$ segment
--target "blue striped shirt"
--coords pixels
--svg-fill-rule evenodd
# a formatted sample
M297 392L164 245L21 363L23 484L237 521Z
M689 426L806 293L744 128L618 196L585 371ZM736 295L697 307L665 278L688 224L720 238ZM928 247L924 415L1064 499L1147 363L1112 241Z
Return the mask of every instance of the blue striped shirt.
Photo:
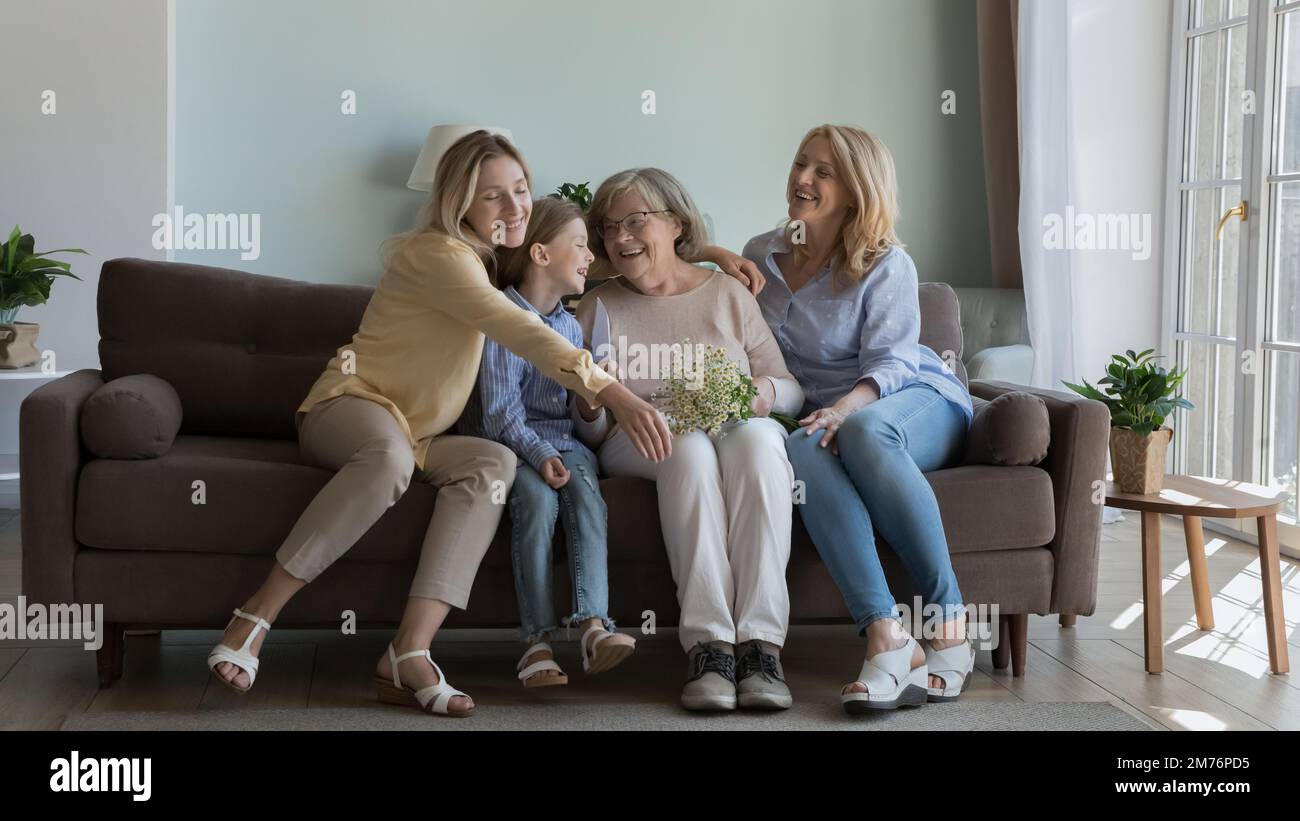
M806 402L803 413L832 405L864 379L873 379L882 398L918 381L930 385L972 419L972 402L967 388L936 352L919 342L920 320L917 271L909 255L899 246L892 247L854 287L836 289L829 265L793 293L773 258L774 254L792 252L782 228L750 239L742 255L760 267L768 282L757 298L765 318L783 352L789 370L804 389Z
M544 375L531 363L510 351L490 338L486 338L480 364L478 381L457 426L458 433L494 440L509 447L532 467L540 472L543 464L563 451L586 448L574 435L569 410L569 392L557 382ZM543 315L509 285L503 293L523 309L538 314L546 325L563 336L576 347L583 347L582 331L576 318L560 304L548 315Z

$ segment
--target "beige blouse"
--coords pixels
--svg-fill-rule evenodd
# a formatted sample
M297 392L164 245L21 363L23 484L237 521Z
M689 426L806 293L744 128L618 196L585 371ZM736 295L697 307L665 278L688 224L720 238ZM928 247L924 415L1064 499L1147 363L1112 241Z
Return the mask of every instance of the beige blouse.
M469 245L439 232L423 232L410 237L392 257L351 342L339 348L298 409L300 415L319 402L344 394L370 399L389 410L412 442L416 463L422 470L430 439L447 431L460 416L476 382L485 334L536 365L544 373L596 406L595 394L616 381L595 365L589 352L573 347L564 337L547 327L535 313L523 310L492 285L482 261Z
M744 373L754 378L771 377L777 395L772 410L787 414L797 413L803 404L803 390L788 370L779 346L763 318L757 302L737 280L717 271L690 291L668 296L653 296L640 293L617 277L587 292L575 310L586 341L590 346L596 298L600 298L610 318L611 342L622 382L636 395L648 401L652 392L661 386L670 360L666 348L689 338L691 346L701 342L723 348ZM604 413L592 424L573 414L584 440L607 438L610 426Z

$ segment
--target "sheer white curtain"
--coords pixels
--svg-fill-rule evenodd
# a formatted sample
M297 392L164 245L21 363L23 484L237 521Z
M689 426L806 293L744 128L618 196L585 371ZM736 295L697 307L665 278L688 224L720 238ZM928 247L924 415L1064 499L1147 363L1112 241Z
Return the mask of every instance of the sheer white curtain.
M1070 29L1072 0L1022 0L1018 4L1017 88L1019 96L1021 185L1019 219L1020 245L1029 332L1035 355L1032 382L1035 387L1062 389L1062 379L1076 380L1078 373L1075 344L1074 272L1073 251L1044 248L1044 219L1052 214L1064 219L1075 188L1076 158L1074 134L1071 125L1070 63L1071 57Z

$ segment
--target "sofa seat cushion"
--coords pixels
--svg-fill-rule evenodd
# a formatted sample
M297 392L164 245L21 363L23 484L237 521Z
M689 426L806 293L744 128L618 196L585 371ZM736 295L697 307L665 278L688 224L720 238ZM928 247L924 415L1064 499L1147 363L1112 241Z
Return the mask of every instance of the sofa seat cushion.
M261 555L273 555L309 503L334 474L302 463L296 441L252 438L181 435L167 454L152 460L92 460L85 465L79 477L76 510L76 539L82 545L110 549L137 549ZM359 560L403 562L414 561L433 510L435 489L415 482L408 491L346 555Z
M83 469L79 481L76 514L76 541L95 548L259 555L273 555L309 503L332 476L331 472L303 464L294 440L181 435L166 455L149 461L92 459ZM611 561L665 562L653 483L638 478L604 478L600 484L609 509L618 511L609 539ZM434 507L436 488L414 481L402 497L345 556L349 559L412 564L417 561ZM500 527L483 561L486 566L510 567L509 530ZM553 553L558 562L564 559L563 532L558 526ZM194 484L203 481L201 505Z
M166 455L150 460L92 460L84 466L79 479L76 513L76 540L86 546L105 549L155 550L272 556L307 506L333 474L302 463L296 442L284 440L181 435ZM1055 527L1051 481L1047 473L1038 467L963 466L926 474L939 502L951 553L1044 546L1052 540ZM655 486L644 478L604 478L600 484L611 518L608 553L611 562L665 562ZM348 559L412 564L417 560L434 507L436 488L414 481L405 494L346 555ZM505 525L498 530L484 559L485 566L509 566L509 531ZM557 527L553 556L560 562L564 556L562 531ZM806 540L801 525L796 525L795 541Z

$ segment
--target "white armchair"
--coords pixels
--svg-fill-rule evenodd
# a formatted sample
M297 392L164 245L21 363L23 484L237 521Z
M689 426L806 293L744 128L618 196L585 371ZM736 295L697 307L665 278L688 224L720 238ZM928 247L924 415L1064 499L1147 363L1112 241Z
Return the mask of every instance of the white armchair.
M1008 288L954 288L960 305L960 320L963 337L963 361L970 380L1001 381L1027 386L1031 380L1034 354L1029 341L1023 290Z

